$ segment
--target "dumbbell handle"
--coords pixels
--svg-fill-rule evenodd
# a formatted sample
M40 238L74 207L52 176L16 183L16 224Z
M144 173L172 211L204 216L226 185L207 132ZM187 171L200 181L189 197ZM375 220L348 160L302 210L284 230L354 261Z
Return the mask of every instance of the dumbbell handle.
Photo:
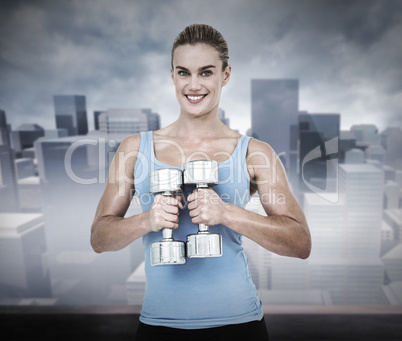
M167 228L163 228L162 231L163 240L166 241L172 241L173 239L173 229ZM166 196L173 196L173 192L171 191L165 191L161 193L161 195Z
M209 233L209 226L205 224L201 223L199 224L198 225L198 232L201 233ZM196 184L197 191L199 191L204 188L208 188L208 184L204 183L200 183Z

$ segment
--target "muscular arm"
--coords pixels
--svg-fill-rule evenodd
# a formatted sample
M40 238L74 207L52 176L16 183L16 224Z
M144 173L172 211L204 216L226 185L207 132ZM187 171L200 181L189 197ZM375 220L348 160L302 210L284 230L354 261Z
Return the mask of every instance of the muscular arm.
M205 200L206 193L193 193L189 198L190 204L193 211L189 214L193 217L192 221L196 224L202 222L210 225L221 224L254 241L268 250L278 254L305 259L309 256L311 249L311 238L307 222L301 208L290 189L285 171L281 162L270 146L260 141L252 139L249 145L247 163L249 170L250 176L259 195L263 207L268 216L265 216L249 211L235 205L222 202L218 205L207 205ZM269 194L275 193L275 197Z
M284 168L280 160L270 146L260 141L252 139L249 144L248 161L249 170L263 207L268 216L264 216L240 208L234 205L225 205L225 214L223 214L223 224L252 240L267 249L277 254L305 259L309 256L311 249L311 239L308 225L303 212L295 197L291 191Z
M132 196L134 192L134 169L138 154L140 142L140 135L134 135L125 139L120 146L112 162L107 185L98 205L93 223L91 229L91 245L95 252L116 251L124 248L137 239L152 231L157 232L164 228L169 228L174 229L178 228L178 218L179 210L182 206L180 197L175 198L171 197L156 196L150 210L130 217L124 217L130 204Z
M122 249L138 238L149 232L147 221L147 212L132 216L133 217L124 218L131 201L131 196L134 192L134 168L137 157L140 139L139 135L135 135L127 138L122 142L113 159L110 170L107 185L98 205L93 223L91 229L91 244L95 252L114 251Z

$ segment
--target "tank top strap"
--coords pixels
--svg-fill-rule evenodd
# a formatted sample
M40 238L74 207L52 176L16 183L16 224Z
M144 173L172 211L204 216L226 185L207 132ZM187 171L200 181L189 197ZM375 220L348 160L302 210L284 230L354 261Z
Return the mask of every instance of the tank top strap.
M247 153L248 149L249 141L250 141L252 137L244 135L241 136L240 147L240 158L243 160L247 159L246 158Z
M140 144L137 159L135 166L134 171L135 182L139 182L136 180L144 178L144 174L150 171L154 160L153 161L152 135L152 131L148 131L146 132L140 132Z
M150 156L151 149L152 135L152 131L149 131L145 132L140 132L141 139L140 142L139 152L145 155Z
M249 180L246 158L248 149L249 141L250 141L252 137L244 135L243 134L240 138L240 139L236 148L236 152L234 153L233 154L233 159L232 161L237 173L242 175L246 180Z

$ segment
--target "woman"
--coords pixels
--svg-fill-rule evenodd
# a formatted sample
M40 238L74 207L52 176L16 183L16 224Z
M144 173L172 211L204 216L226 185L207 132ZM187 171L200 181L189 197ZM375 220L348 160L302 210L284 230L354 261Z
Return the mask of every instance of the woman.
M223 124L218 117L218 109L222 88L229 82L231 70L226 42L218 31L207 25L192 25L185 28L175 40L172 50L171 76L180 108L180 115L174 123L158 131L143 133L127 137L120 146L112 163L108 183L98 206L91 232L91 245L96 252L113 251L122 249L138 238L143 237L145 248L146 291L136 340L202 339L207 340L241 340L247 337L253 340L267 340L268 336L263 317L262 305L250 276L240 236L245 236L267 249L278 254L306 259L309 255L311 247L310 233L303 212L290 190L284 169L277 156L268 144L239 134ZM184 200L179 197L164 197L156 194L153 201L145 200L141 202L143 213L125 218L134 188L141 200L149 191L149 170L161 168L182 168L185 162L198 159L216 160L219 164L219 183L201 191L195 191L193 187L185 186ZM170 265L151 267L149 252L150 244L161 239L161 228L173 228L175 240L186 240L186 236L195 233L200 222L209 225L211 233L221 233L223 242L223 256L218 258L191 258L183 265ZM267 217L243 209L250 198L257 190ZM273 202L268 194L274 192L283 199Z

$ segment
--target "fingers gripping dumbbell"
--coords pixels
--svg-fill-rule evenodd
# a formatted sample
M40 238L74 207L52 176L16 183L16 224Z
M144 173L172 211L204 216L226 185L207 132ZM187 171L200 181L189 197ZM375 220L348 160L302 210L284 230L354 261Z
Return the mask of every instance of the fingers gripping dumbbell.
M198 234L188 235L187 238L186 249L188 258L218 257L222 256L222 239L220 234L210 234L208 225L202 224L198 224ZM207 188L209 184L218 183L218 162L211 160L196 160L184 164L183 180L184 184L195 184L197 189Z
M165 227L162 231L163 240L151 244L151 265L181 264L185 264L186 260L185 255L185 243L181 241L175 241L173 238L173 230ZM166 168L168 169L159 169L151 171L149 178L150 192L153 193L159 193L165 196L174 196L181 192L183 183L182 180L182 171L178 169Z

